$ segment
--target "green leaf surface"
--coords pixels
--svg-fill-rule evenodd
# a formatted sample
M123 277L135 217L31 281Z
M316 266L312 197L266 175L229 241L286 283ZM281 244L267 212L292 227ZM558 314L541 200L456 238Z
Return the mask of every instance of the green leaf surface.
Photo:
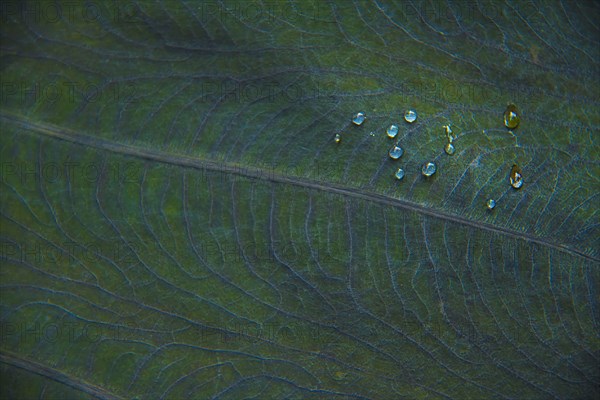
M172 0L120 2L7 1L2 5L0 147L1 365L3 398L81 399L271 399L596 398L600 381L599 245L600 9L595 2L531 2L275 1L205 2ZM509 102L517 105L521 122L511 133L503 124L503 113ZM521 168L525 184L516 191L508 182L513 163ZM445 154L445 124L453 128L455 155ZM391 160L387 151L397 142L405 151L400 160ZM431 161L438 167L433 177L423 177L420 166ZM401 127L395 140L384 133L392 122ZM368 117L360 127L350 121L359 110ZM419 113L412 125L402 117L409 108ZM399 166L407 173L401 182L393 177ZM489 198L497 202L493 211L485 206Z

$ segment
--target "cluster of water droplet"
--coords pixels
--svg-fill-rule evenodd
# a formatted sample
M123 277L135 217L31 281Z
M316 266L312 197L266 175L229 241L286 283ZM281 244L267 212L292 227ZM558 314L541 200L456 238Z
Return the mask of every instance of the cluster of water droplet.
M402 156L404 152L398 142L389 150L389 157L394 160L398 159ZM427 177L428 177L434 174L436 170L436 166L431 162L427 162L429 163L424 164L422 170L422 174ZM404 118L406 122L411 124L415 122L417 118L417 113L413 110L407 110L404 114ZM388 127L387 132L388 137L393 138L397 136L399 129L397 124L393 124ZM401 180L405 177L405 172L403 168L398 168L394 175L396 179Z
M394 160L397 160L402 157L404 151L398 142L390 148L388 153L389 157ZM422 168L422 174L427 177L431 176L436 172L436 168L435 164L431 162L426 162ZM352 119L352 123L357 126L362 125L366 119L365 113L361 112L357 112ZM417 113L413 110L406 110L404 114L404 120L408 123L414 123L417 118ZM396 124L392 124L387 128L386 133L389 138L395 138L399 132L399 126ZM401 180L405 177L405 169L399 168L394 175L396 179ZM335 143L341 143L342 137L340 133L336 133L334 137ZM370 136L374 136L372 132Z
M505 126L509 129L509 133L514 136L512 130L518 128L520 121L520 117L517 108L514 104L509 104L506 109L503 116ZM450 124L442 126L446 136L447 142L444 148L445 153L451 156L455 154L456 149L453 143L456 138L454 135ZM515 189L520 189L524 183L521 170L515 163L511 169L509 177L509 183ZM421 172L424 177L430 177L438 171L434 162L427 162L422 165ZM391 159L396 160L402 157L404 151L397 141L390 149L388 154ZM352 123L357 126L362 125L366 119L366 115L362 112L357 112L352 119ZM396 138L399 132L399 126L396 124L392 124L387 128L386 133L389 138ZM414 123L417 118L417 113L413 110L406 110L404 114L404 120L408 123ZM394 175L396 179L401 180L406 176L404 169L398 168ZM487 210L493 210L496 205L496 201L490 197L486 203ZM341 133L336 133L334 139L335 143L340 143L342 139ZM373 131L370 136L374 136ZM483 130L484 135L486 130Z
M514 129L517 129L520 123L520 119L519 112L515 104L509 103L503 114L503 119L505 127L509 129L508 133L516 139L518 139L513 132ZM513 164L509 174L509 182L512 188L519 189L522 187L524 182L521 169L517 164ZM490 198L486 204L488 210L493 210L496 205L496 201ZM518 141L515 145L519 148Z

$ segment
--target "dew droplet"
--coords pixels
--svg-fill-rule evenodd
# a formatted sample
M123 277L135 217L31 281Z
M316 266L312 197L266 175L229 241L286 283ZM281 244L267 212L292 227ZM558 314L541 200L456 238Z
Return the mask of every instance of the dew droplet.
M400 168L396 171L395 176L395 178L399 180L401 180L403 179L405 175L405 171L401 168Z
M334 139L335 143L340 143L342 138L341 139L341 135L338 133L336 133Z
M504 123L506 127L510 129L514 129L517 128L520 122L520 116L519 118L517 107L513 104L509 104L506 109L504 113Z
M417 114L415 111L411 110L407 110L404 115L404 118L407 122L412 123L417 119Z
M399 129L397 125L389 125L391 126L387 128L387 133L388 137L393 138L398 134Z
M366 118L363 112L358 112L354 117L352 121L355 125L361 125L365 120Z
M447 138L450 144L452 142L454 138L452 134L452 130L450 126L451 125L444 125L443 127L445 131Z
M495 208L496 203L494 199L489 199L486 204L488 209L491 210Z
M512 187L516 189L518 189L522 187L524 181L522 176L521 169L515 164L514 164L511 169L509 180Z
M422 168L422 174L427 177L429 177L433 175L436 171L436 166L434 163L430 162L426 163L425 163Z
M449 155L453 155L455 152L455 148L452 143L447 143L444 150Z
M389 156L393 159L396 159L400 158L403 154L403 149L397 145L396 145L392 147L389 152Z

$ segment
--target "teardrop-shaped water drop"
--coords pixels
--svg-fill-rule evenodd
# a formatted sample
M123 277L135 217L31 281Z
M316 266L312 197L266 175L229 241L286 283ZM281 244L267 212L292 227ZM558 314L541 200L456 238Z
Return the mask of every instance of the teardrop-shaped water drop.
M360 125L365 121L366 117L363 112L358 112L354 117L352 121L355 125Z
M398 134L399 129L397 125L390 125L387 129L387 133L388 137L393 138Z
M509 181L512 187L516 189L520 189L522 187L524 180L523 182L523 177L521 171L521 169L515 164L514 164L511 169L510 175L509 177Z
M455 152L455 148L452 143L447 143L444 150L449 155L453 155Z
M433 175L436 171L436 166L434 163L430 162L426 163L425 163L422 168L422 174L427 177L429 177Z
M340 143L342 138L341 139L341 135L338 133L337 133L334 138L335 143Z
M407 110L404 115L404 118L406 122L413 123L417 118L417 114L415 111L411 110Z
M405 171L401 168L400 168L396 171L395 176L395 178L399 180L401 180L403 179L405 175Z
M486 204L488 209L491 210L495 208L496 204L495 200L493 199L489 199Z
M403 154L403 149L397 145L395 145L390 149L389 154L390 158L395 159L396 159L400 158Z
M517 107L513 104L509 104L506 109L504 113L504 123L507 128L512 129L513 129L517 128L520 122L519 111L518 113Z

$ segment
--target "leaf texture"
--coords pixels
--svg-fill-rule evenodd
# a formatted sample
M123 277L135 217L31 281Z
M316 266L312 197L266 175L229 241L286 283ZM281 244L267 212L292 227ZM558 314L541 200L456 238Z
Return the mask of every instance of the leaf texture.
M485 398L568 399L597 397L600 380L598 164L599 92L598 4L591 2L337 2L199 2L173 0L123 3L7 2L2 10L1 211L1 360L3 398L135 398L139 399L340 398L374 399ZM521 125L510 134L502 121L502 112L511 101L520 109ZM525 184L518 191L509 186L508 175L514 163L522 168ZM452 125L456 154L445 154L447 124ZM421 165L429 160L437 164L436 175L421 176ZM405 154L392 161L386 153L397 140ZM392 122L401 126L397 139L389 139L384 132ZM407 108L419 113L413 125L402 120ZM357 127L350 118L361 110L368 118ZM400 166L407 172L402 182L392 176ZM493 211L484 206L489 197L497 201Z

